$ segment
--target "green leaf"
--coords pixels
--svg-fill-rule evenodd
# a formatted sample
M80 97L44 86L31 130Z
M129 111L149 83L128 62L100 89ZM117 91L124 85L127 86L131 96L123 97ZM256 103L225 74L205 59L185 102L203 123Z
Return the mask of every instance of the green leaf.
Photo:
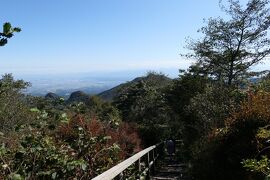
M56 179L57 173L55 171L52 175L52 179Z
M84 163L82 163L81 166L82 170L84 170L85 171L87 167L88 166Z
M30 111L33 112L39 112L41 111L37 108L31 108Z
M3 164L2 167L3 169L7 169L8 165L7 164Z
M12 30L15 32L21 32L21 28L16 27Z
M103 137L103 140L111 140L112 139L111 136L107 136Z
M4 23L3 28L3 33L6 35L10 34L12 27L10 23L9 22L5 22L7 23Z
M83 128L82 127L78 127L79 132L80 131L83 131Z
M19 174L11 174L10 177L11 180L23 180L24 178Z

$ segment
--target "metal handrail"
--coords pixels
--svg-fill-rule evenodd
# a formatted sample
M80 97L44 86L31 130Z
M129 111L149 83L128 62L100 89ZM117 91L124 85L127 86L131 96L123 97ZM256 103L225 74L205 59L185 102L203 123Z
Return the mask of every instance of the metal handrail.
M148 169L149 171L151 164L152 166L154 162L157 158L158 154L157 153L155 158L155 155L154 150L164 142L161 142L161 143L149 147L141 151L129 158L120 163L108 170L99 175L92 179L93 180L110 180L118 176L119 175L130 166L136 162L139 161L139 172L141 168L140 160L143 156L147 155L148 163ZM153 152L153 159L150 163L149 161L150 157L149 154L152 150Z

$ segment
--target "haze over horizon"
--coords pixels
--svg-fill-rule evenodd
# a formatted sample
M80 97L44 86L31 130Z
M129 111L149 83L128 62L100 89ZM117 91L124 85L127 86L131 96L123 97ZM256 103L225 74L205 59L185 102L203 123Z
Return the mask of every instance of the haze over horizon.
M200 34L196 31L204 25L203 20L211 17L224 16L219 7L219 0L201 1L192 0L188 1L172 0L168 1L158 0L133 0L127 1L123 0L105 1L81 0L76 2L72 0L61 0L55 1L51 0L43 1L28 0L26 1L10 0L2 2L3 7L0 13L0 23L11 22L13 26L21 27L22 31L14 36L7 45L0 49L2 59L0 73L13 73L16 78L23 78L35 82L44 79L67 79L73 77L78 80L87 77L108 78L125 81L144 74L149 70L161 72L172 77L178 76L178 69L186 69L192 62L185 60L178 54L185 52L185 37L199 38ZM266 63L253 68L259 70L270 69L270 64ZM244 5L248 0L240 0Z

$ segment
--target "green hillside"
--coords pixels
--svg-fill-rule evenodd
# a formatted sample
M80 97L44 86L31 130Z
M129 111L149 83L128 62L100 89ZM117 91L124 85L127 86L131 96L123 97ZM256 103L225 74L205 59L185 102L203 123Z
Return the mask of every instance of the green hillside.
M149 73L145 76L136 78L131 81L121 84L115 87L98 94L98 96L105 100L110 101L111 101L124 91L127 88L142 81L148 84L153 87L158 88L156 89L165 87L169 84L172 83L172 79L162 74L154 73Z

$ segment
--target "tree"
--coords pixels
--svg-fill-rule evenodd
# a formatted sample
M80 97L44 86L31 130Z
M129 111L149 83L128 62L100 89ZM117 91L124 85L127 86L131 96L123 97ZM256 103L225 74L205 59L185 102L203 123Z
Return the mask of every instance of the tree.
M193 127L197 133L199 138L206 136L212 131L216 129L222 128L225 126L224 122L227 117L235 110L236 110L238 105L239 101L244 100L245 94L238 90L232 91L228 88L218 85L209 85L205 88L205 92L198 94L191 99L189 104L186 108L186 113L192 115L192 120L194 121L189 122L189 127ZM196 137L193 135L194 139Z
M161 89L151 86L148 82L140 81L130 86L123 92L119 96L114 103L116 106L122 113L124 120L141 124L155 124L164 123L167 119L166 107L163 94Z
M20 32L21 30L20 28L16 27L12 27L12 25L8 22L7 22L3 24L3 32L0 32L0 46L3 46L7 44L9 38L11 38L14 34L16 32Z
M30 123L33 118L26 103L24 99L24 95L20 92L23 90L27 88L30 84L21 80L14 80L14 79L11 74L7 74L2 76L0 80L0 131L6 133L6 132L10 132L20 125Z
M130 85L120 93L118 97L114 99L114 104L120 111L124 121L129 122L136 122L139 126L139 131L142 138L143 136L143 142L146 147L154 144L159 142L169 134L170 128L170 113L167 105L165 100L164 89L166 87L161 87L157 85L154 77L150 77L150 79L140 80Z
M210 18L207 23L207 25L198 30L205 36L201 39L196 41L193 40L188 43L188 48L193 52L185 55L186 57L197 59L196 65L200 68L202 72L216 80L221 81L230 86L235 85L247 77L251 77L255 73L250 72L250 67L262 61L270 52L270 40L267 36L267 31L269 30L270 22L270 15L267 5L269 4L268 0L250 0L245 7L241 6L238 0L228 0L229 5L227 8L221 5L221 9L230 17L229 19L217 18Z
M184 116L184 108L190 103L190 99L195 96L199 93L203 93L207 83L208 83L208 79L200 75L200 73L197 73L194 66L190 66L188 70L186 71L180 70L180 73L178 78L174 79L174 80L171 86L167 89L166 94L166 98L167 102L170 106L173 111L181 116Z

